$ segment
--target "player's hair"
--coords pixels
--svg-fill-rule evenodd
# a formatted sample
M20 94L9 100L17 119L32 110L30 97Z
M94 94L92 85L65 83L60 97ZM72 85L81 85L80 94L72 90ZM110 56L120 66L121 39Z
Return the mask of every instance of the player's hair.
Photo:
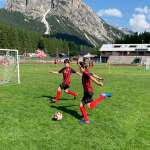
M70 63L69 59L65 59L64 62L64 64L69 63Z
M87 69L88 67L88 65L84 62L79 62L80 67L83 67L81 68Z

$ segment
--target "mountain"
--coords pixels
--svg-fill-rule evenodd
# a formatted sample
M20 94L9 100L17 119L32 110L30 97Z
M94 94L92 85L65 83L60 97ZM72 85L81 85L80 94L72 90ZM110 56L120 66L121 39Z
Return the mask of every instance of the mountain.
M6 0L7 4L6 8L12 12L16 12L17 11L22 13L25 17L24 21L28 22L29 24L33 21L34 23L34 21L42 27L41 23L45 26L45 30L44 33L46 34L50 34L57 37L59 34L59 36L78 37L78 38L83 40L84 41L88 41L88 43L93 45L95 46L99 45L104 42L106 43L111 42L113 42L115 39L120 37L124 35L125 34L121 31L109 25L103 20L96 15L90 7L85 4L82 0L29 0ZM42 33L43 31L43 26L41 31Z
M127 28L123 27L118 27L118 29L122 31L125 35L129 35L135 33L133 31Z

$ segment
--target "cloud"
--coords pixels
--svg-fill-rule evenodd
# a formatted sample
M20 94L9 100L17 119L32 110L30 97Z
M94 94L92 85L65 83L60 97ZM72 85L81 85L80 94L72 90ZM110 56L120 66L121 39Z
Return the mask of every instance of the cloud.
M146 14L146 15L150 13L150 8L148 8L148 6L143 7L145 8L135 8L135 12L142 14Z
M137 32L150 31L150 8L147 6L146 6L142 8L135 8L135 12L129 20L129 25L131 26L132 30L136 31Z
M150 31L150 23L147 21L146 16L147 15L141 14L134 14L130 20L129 19L129 24L132 28L133 30L137 32Z
M102 9L97 12L98 16L102 17L103 16L107 16L118 17L122 17L123 16L121 11L118 9L114 8L110 8L108 9Z

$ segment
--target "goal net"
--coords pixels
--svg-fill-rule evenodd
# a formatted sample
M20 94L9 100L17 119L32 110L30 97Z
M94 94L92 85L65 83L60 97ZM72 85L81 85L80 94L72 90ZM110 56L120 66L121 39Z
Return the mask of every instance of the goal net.
M12 84L18 83L19 85L20 81L19 65L18 54L18 50L4 49L0 49L0 85L10 83L14 83Z

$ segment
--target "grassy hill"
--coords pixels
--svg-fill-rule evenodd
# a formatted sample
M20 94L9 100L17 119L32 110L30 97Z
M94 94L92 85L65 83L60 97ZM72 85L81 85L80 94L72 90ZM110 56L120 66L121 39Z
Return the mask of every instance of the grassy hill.
M37 19L34 20L30 18L25 17L24 15L18 12L10 11L4 9L0 9L0 21L1 23L5 23L13 26L18 27L32 31L34 31L42 33L45 31L45 27L43 23L42 23Z
M50 16L47 20L51 25L51 33L50 37L54 37L60 39L73 42L80 45L84 45L91 46L91 42L90 44L87 39L83 36L81 31L76 28L72 23L70 23L68 19L64 17L64 18L59 17L55 16ZM9 11L4 9L0 9L0 22L3 23L8 24L12 26L17 27L31 31L38 32L42 34L44 33L46 29L44 24L40 22L40 19L35 19L28 17L24 16L23 14L19 12ZM58 23L58 20L60 20L60 23Z
M73 35L73 28L72 31L70 28L70 32L66 33L64 32L65 30L62 26L63 32L61 29L59 33L53 30L52 34L47 36L43 36L43 32L45 31L45 26L37 20L34 20L27 18L20 13L16 12L12 12L2 9L0 11L0 48L8 48L12 49L13 48L18 49L20 53L29 52L34 52L36 48L40 45L40 48L44 49L46 52L54 56L59 49L59 53L67 53L68 49L70 50L70 54L73 55L79 54L81 50L91 50L92 48L91 44L80 36L78 35L77 37L77 31L76 33L75 31ZM60 26L56 27L60 30L61 26ZM56 22L51 20L51 21L55 23Z

